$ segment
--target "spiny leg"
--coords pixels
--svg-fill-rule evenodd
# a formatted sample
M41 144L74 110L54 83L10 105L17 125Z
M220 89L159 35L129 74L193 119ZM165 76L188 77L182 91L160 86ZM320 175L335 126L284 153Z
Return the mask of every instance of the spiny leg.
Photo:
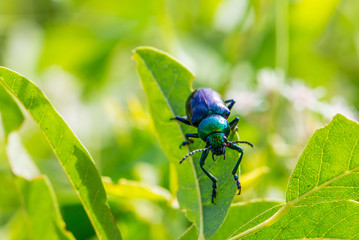
M188 119L187 117L175 116L176 117L169 119L172 120L177 120L183 123L188 125L192 125Z
M234 176L234 180L236 181L237 188L239 192L238 193L239 196L241 192L241 185L237 174L239 166L243 156L243 149L237 145L233 144L232 145L228 145L228 147L239 152L240 154L239 158L237 162L232 171L232 175Z
M180 144L180 148L183 146L192 144L194 141L191 139L189 138L199 138L199 135L196 133L188 133L186 134L185 135L185 136L187 140L188 141L183 141L181 145Z
M236 102L235 100L231 99L228 100L227 101L226 99L225 104L229 103L229 105L227 106L229 110L231 110L233 106Z
M232 120L229 124L230 125L230 129L233 131L237 131L238 128L237 125L239 121L239 117L236 117L236 118Z
M216 198L216 196L217 190L216 192L217 186L217 179L203 167L205 163L205 161L208 155L209 151L209 149L207 149L207 150L203 152L200 161L200 166L204 173L211 179L213 184L212 185L212 197L211 202L214 203L214 198Z

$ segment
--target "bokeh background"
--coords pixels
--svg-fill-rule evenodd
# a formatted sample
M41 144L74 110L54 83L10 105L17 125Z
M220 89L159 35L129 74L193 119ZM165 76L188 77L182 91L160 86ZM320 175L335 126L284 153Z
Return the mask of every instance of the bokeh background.
M221 93L225 99L232 98L237 101L232 114L241 118L238 126L240 138L255 143L256 149L247 149L241 166L242 176L246 182L241 195L233 201L244 201L257 198L284 199L288 179L308 139L315 130L329 122L335 114L340 113L353 120L358 120L359 88L359 1L353 0L181 0L131 0L82 1L68 0L1 0L0 5L0 65L13 69L35 82L49 98L54 106L91 153L102 175L107 176L115 182L122 178L130 179L170 190L169 164L158 143L147 111L148 105L131 56L134 48L140 46L152 46L168 52L195 73L194 88L210 87ZM110 204L124 239L175 239L182 234L189 225L182 211L171 203L124 197L110 197ZM29 117L20 130L21 139L27 151L42 172L48 176L53 184L64 220L77 239L91 239L96 237L89 221L59 164L43 136L33 121ZM20 226L14 228L12 220L19 210L20 204L14 188L0 188L0 238L10 231L22 230ZM7 162L0 159L0 186L12 186L11 174Z

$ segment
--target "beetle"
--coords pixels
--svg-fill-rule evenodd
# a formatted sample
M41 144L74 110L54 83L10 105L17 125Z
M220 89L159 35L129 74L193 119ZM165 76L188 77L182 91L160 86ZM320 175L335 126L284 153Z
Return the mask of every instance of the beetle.
M237 117L230 122L227 121L232 108L235 103L234 99L223 101L219 93L209 88L200 88L193 91L188 98L186 102L186 112L187 116L176 116L171 120L177 120L185 124L196 127L198 131L197 133L189 133L185 134L186 141L183 141L180 147L187 145L189 145L194 142L192 138L201 138L206 144L205 148L192 151L182 158L180 162L181 163L188 157L198 152L203 152L201 156L199 164L204 173L212 180L212 198L211 202L213 203L217 195L217 178L207 171L204 167L205 161L211 149L213 159L215 162L215 156L224 155L224 160L226 147L238 151L240 155L232 171L232 174L238 190L238 196L241 192L241 185L237 173L240 164L243 156L243 149L235 143L242 143L247 144L253 147L252 143L245 141L240 141L230 142L227 139L231 131L236 131L239 118Z

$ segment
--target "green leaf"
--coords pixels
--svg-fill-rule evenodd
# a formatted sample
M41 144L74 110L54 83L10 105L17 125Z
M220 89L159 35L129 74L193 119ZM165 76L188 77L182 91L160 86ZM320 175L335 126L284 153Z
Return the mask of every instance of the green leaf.
M8 161L14 174L14 182L18 191L18 195L20 200L24 219L23 222L24 227L23 230L26 230L26 236L31 239L74 239L73 235L65 229L65 224L61 216L54 191L47 177L41 175L36 167L23 147L20 138L16 133L12 133L8 138L6 150ZM17 234L15 229L11 228L10 234Z
M248 238L288 239L311 238L353 238L359 236L359 203L353 200L359 199L359 150L358 146L359 136L359 124L349 120L341 115L337 115L330 124L314 133L302 154L290 179L287 191L287 203L268 211L237 230L231 239Z
M22 194L25 214L30 223L31 229L29 229L29 235L35 239L75 239L71 233L65 230L65 225L61 217L57 204L53 190L46 176L41 176L31 180L28 180L21 177L17 177L17 181L20 187L20 191Z
M236 230L237 226L241 226L245 224L257 216L269 209L281 203L277 201L255 200L250 202L236 203L232 204L229 210L226 218L222 225L215 234L208 239L215 240L221 240L229 238ZM198 236L193 225L185 232L185 234L181 236L179 240L187 240L196 239Z
M99 239L120 239L121 237L115 222L111 214L107 203L106 194L98 171L88 152L50 103L46 97L36 85L24 77L6 68L0 67L0 83L16 98L20 101L38 125L48 140L50 145L63 167L70 181L78 195L93 225Z
M20 209L18 211L14 213L4 227L3 225L1 229L0 227L0 235L2 239L15 240L28 240L29 238L27 229L24 229L24 227L18 227L21 226L26 226L26 220L24 216L23 211L24 210Z
M175 165L178 173L178 181L179 185L178 196L178 200L181 207L186 210L186 214L190 221L194 222L198 229L200 238L205 237L207 238L214 234L224 220L231 203L236 192L236 186L231 172L239 156L235 151L227 151L227 157L225 161L219 159L215 162L208 158L205 166L218 180L218 194L214 204L211 203L212 183L210 179L204 174L199 165L200 153L186 160L183 164L179 165L179 160L191 150L205 147L204 143L198 140L188 148L179 149L178 146L185 140L184 133L195 133L198 129L169 120L176 115L185 116L185 103L191 92L193 74L172 58L166 54L155 49L147 47L136 48L133 56L137 64L137 69L147 96L151 116L161 145L170 162ZM230 140L237 139L236 134L231 134Z
M22 113L17 104L7 91L6 91L2 85L0 85L0 109L2 121L3 127L4 125L5 134L5 138L7 138L10 133L15 130L19 128L22 123L24 119L24 117Z
M290 179L287 194L286 202L296 201L296 205L302 205L310 203L316 203L352 199L359 199L359 149L358 145L359 137L359 127L357 123L348 120L341 115L337 115L328 126L315 132L301 156Z
M21 215L17 214L14 219L15 221L9 225L7 237L13 239L74 239L73 235L65 229L65 224L61 216L57 203L56 198L51 185L46 176L40 176L39 172L25 151L20 143L20 138L14 133L10 135L10 133L18 129L23 121L24 117L17 104L5 89L0 84L0 108L7 146L7 152L10 165L14 175L13 179L16 184L19 195L21 199L22 208ZM19 232L19 224L23 226Z
M272 208L282 202L277 201L263 200L254 200L249 202L237 203L232 204L228 212L228 214L224 222L220 228L210 239L213 240L219 240L226 239L231 236L231 234L238 228L235 226L240 226L245 224L251 220L255 217L261 214L267 210Z
M71 232L67 231L65 228L65 224L61 216L53 189L49 181L46 176L39 176L33 179L29 180L19 176L15 176L14 179L19 190L19 195L22 201L20 213L14 216L14 222L11 221L5 230L6 239L75 239Z
M105 187L106 191L109 196L125 198L140 198L149 200L154 201L165 201L169 202L172 200L170 192L168 190L158 186L154 186L143 183L138 181L128 180L123 178L118 180L117 184L113 184L110 179L103 178L103 183Z
M310 238L321 239L350 239L357 238L359 234L359 203L351 200L347 201L329 202L310 205L303 205L290 208L288 212L272 225L259 231L245 237L240 238L242 239L306 239ZM262 215L255 219L247 225L243 226L239 231L241 231L264 221L274 211L271 211L266 214ZM238 238L230 238L232 239L239 239Z

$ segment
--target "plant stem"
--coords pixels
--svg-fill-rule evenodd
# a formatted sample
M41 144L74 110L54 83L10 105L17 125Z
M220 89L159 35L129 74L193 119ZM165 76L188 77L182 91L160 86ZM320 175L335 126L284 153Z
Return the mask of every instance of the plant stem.
M276 20L275 18L276 30L276 67L279 68L283 69L286 74L288 70L289 41L288 20L288 13L289 5L288 0L276 0L275 4Z

